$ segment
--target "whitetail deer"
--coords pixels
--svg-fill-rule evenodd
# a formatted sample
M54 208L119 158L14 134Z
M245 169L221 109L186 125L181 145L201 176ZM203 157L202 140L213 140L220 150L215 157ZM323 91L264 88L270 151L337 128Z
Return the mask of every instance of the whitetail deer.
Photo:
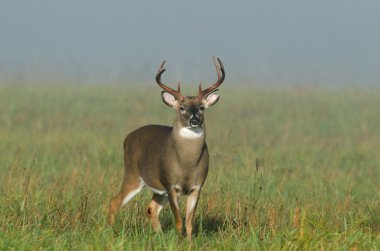
M204 120L204 110L218 101L219 95L215 93L226 77L223 65L219 58L214 62L218 75L217 83L204 90L199 84L199 92L197 96L183 96L180 91L180 82L176 91L161 83L161 76L164 70L165 60L161 65L156 76L157 83L164 90L161 94L163 102L176 110L177 114L172 127L159 125L146 125L130 133L124 140L124 167L125 173L120 192L111 199L108 216L109 224L113 225L115 218L115 213L133 197L145 186L154 192L152 200L146 209L146 213L150 220L154 231L160 231L161 227L158 216L165 203L169 200L175 219L177 231L181 234L183 225L179 210L178 195L187 195L186 208L186 230L187 238L191 239L195 211L202 187L208 174L209 160L208 150L205 141L206 134Z

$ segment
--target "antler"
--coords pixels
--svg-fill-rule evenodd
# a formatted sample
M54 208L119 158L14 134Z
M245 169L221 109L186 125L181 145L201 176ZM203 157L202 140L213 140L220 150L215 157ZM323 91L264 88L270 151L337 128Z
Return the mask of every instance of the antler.
M161 82L161 76L163 72L167 69L163 68L166 61L163 61L156 75L156 81L160 87L174 96L178 99L182 99L183 97L181 93L180 92L180 82L178 82L178 90L176 91L165 85Z
M201 98L214 91L216 91L216 88L220 86L223 82L225 78L225 74L224 67L220 59L219 58L215 59L215 57L213 57L214 64L217 71L218 77L218 79L216 83L210 87L204 90L202 90L201 83L199 85L199 92L198 96Z

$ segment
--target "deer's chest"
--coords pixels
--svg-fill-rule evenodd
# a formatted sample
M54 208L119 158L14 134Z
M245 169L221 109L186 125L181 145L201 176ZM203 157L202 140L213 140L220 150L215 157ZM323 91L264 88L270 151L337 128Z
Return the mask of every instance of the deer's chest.
M166 178L166 187L171 189L174 185L182 193L186 193L192 190L194 186L202 186L207 176L208 164L208 156L207 147L203 139L192 139L194 140L178 141L175 142L174 147L167 151L163 161L164 165L165 175L162 176Z
M179 192L182 194L186 194L192 190L196 187L200 188L203 184L207 176L208 168L208 159L205 158L208 156L201 156L201 158L194 166L194 163L184 163L179 161L175 161L171 163L170 167L166 169L167 173L166 177L168 178L167 183L170 187L174 187Z

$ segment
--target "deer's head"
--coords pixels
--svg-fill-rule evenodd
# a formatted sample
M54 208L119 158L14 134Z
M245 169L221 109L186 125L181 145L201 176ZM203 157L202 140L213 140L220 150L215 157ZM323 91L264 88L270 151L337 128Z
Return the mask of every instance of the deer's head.
M203 91L200 83L199 86L199 91L197 96L183 96L180 91L180 84L178 81L178 87L177 91L172 89L161 82L161 75L165 70L164 68L165 60L161 65L156 76L156 80L158 84L164 91L161 93L163 101L165 104L175 109L177 112L178 121L180 122L181 126L189 129L194 128L198 128L203 126L204 118L204 113L205 109L215 104L219 99L219 95L215 93L218 89L217 88L221 85L225 78L225 73L223 65L220 59L215 60L214 57L214 63L218 74L218 78L217 82L210 87L204 90Z

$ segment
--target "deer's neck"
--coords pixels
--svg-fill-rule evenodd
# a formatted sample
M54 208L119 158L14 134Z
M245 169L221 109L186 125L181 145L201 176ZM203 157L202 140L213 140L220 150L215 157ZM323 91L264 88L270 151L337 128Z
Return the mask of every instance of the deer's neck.
M172 136L174 149L177 154L179 161L184 164L194 165L195 166L201 157L204 150L205 138L206 133L205 130L205 126L197 128L189 128L181 126L179 123L174 123L173 127Z

